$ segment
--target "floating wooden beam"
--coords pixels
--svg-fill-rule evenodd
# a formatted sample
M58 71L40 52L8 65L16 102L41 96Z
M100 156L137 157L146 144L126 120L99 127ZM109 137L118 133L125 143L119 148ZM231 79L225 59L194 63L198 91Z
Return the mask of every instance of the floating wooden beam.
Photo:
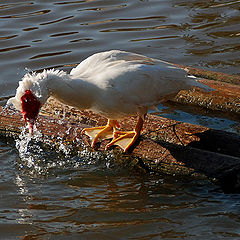
M145 171L170 174L173 175L197 175L206 176L212 179L216 179L226 192L240 192L240 136L236 134L219 131L200 126L175 121L153 115L148 115L144 125L144 130L139 140L129 153L125 154L116 147L112 152L117 161L122 162L127 162ZM81 130L85 127L105 124L107 120L100 116L87 111L81 111L64 105L51 98L42 110L37 125L38 129L42 132L43 136L48 139L47 143L57 148L61 138L61 143L71 147L72 155L85 149L89 141L88 137L80 134ZM197 89L190 91L181 91L172 101L180 103L198 105L213 109L229 111L239 114L240 110L240 86L228 83L203 79L206 84L217 90L215 92L205 93ZM24 124L19 112L8 110L0 107L0 136L13 138L18 136L21 132L21 128ZM120 122L121 127L126 130L131 130L134 126L136 118L132 117ZM104 141L94 150L87 146L89 151L98 151L107 154L104 148L108 141Z

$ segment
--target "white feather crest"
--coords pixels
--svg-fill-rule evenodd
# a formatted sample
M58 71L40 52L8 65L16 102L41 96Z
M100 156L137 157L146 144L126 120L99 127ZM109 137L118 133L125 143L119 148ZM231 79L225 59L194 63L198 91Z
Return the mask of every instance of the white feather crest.
M26 73L23 77L21 81L19 81L19 85L16 91L16 93L15 97L9 99L7 103L7 105L13 104L16 109L20 111L21 111L21 97L25 94L26 90L31 90L41 103L41 105L43 105L49 96L49 91L47 87L47 81L53 77L53 76L57 76L62 77L67 74L64 71L60 70L51 69L49 70L43 70L43 72L39 73L34 72L28 73Z

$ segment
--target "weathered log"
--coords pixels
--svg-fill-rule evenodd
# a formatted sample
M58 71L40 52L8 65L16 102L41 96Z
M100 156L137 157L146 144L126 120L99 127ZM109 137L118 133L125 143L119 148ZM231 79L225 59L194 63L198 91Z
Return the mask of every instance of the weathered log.
M176 65L182 68L187 68L189 71L189 73L197 77L205 79L214 80L219 82L223 82L228 83L235 85L240 85L240 75L232 75L220 72L218 72L207 70L191 67L188 66Z
M151 172L165 173L173 175L193 175L200 173L208 177L217 179L224 186L226 191L231 187L231 191L236 191L240 190L238 181L240 168L240 138L238 135L210 129L203 127L185 123L182 123L156 116L149 115L146 120L144 132L134 148L130 154L122 154L121 150L114 150L116 160L123 161L131 161L145 170ZM69 118L67 118L59 123L58 119L48 116L40 116L38 123L38 128L45 137L49 137L47 143L57 148L59 144L59 139L61 139L61 144L65 144L70 146L73 153L83 150L83 145L78 143L87 143L88 138L80 134L81 131L86 125ZM20 135L22 125L24 124L19 113L9 113L6 109L3 113L0 107L0 134L8 137ZM124 127L128 129L133 127L134 117L123 122ZM107 141L103 141L96 151L103 151ZM89 118L82 112L83 121ZM94 116L100 122L104 120L100 117Z
M118 148L114 148L113 155L117 161L128 162L146 171L170 174L173 175L197 175L206 176L212 179L217 179L226 192L240 191L240 135L219 131L196 125L178 122L153 115L148 115L144 125L144 130L139 140L131 150L130 153L124 154ZM48 139L47 144L59 148L59 139L61 139L61 143L70 146L73 154L83 150L85 147L82 143L88 144L89 138L80 134L81 130L87 126L101 125L106 123L106 119L87 111L80 111L70 107L64 106L55 100L50 98L47 105L43 108L37 124L43 135ZM209 80L202 80L208 85L216 89L216 92L205 93L198 89L194 89L191 91L181 91L172 101L188 104L195 104L214 109L234 112L239 115L240 109L240 87L237 85ZM24 124L22 118L18 112L8 110L0 107L0 136L7 137L16 137L21 133L21 128ZM121 127L125 130L134 128L135 118L132 117L120 122ZM108 141L104 140L95 150L100 152L105 153L104 148ZM87 148L92 151L90 147Z

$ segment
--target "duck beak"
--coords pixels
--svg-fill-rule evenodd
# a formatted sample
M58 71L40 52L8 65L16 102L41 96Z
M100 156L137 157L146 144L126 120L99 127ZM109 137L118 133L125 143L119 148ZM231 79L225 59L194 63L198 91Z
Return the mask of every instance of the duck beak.
M27 120L30 137L31 136L35 135L34 134L33 128L34 126L35 120L33 119L29 119L31 120Z

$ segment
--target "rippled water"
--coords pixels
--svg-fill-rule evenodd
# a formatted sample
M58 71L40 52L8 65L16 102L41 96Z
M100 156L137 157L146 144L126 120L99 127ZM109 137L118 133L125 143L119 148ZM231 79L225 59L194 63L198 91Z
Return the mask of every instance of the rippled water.
M240 208L239 195L225 195L214 186L205 180L182 179L158 175L145 174L141 175L131 172L126 168L116 165L111 159L103 160L100 155L70 158L62 157L52 152L41 152L41 147L35 144L29 145L29 154L35 159L32 165L26 160L19 158L18 153L13 147L0 142L1 151L0 156L1 160L0 209L0 224L1 234L0 239L41 239L183 239L238 239L240 235L240 222L239 212Z
M117 165L111 157L91 153L83 153L73 158L42 149L40 145L29 142L28 155L20 155L14 144L6 143L5 139L0 142L0 239L180 239L238 239L240 235L239 203L240 197L236 195L225 195L207 180L182 179L164 176L138 175L125 167ZM6 98L14 94L19 80L27 71L55 67L68 71L83 59L93 53L110 49L121 49L135 52L177 63L210 69L232 74L239 73L240 53L240 1L224 0L220 1L154 0L104 0L78 0L72 1L50 0L12 0L6 1L0 0L0 101L3 105ZM200 115L194 116L194 112L174 110L169 116L178 120L195 119L191 121L236 132L236 119L227 119L220 116L216 118L212 117L211 121Z
M98 0L62 1L53 0L45 1L20 1L16 0L8 1L1 0L0 5L0 59L1 63L0 96L7 96L13 93L18 81L25 72L25 68L36 70L51 67L61 67L68 71L73 65L78 63L84 58L95 52L111 49L117 49L128 50L177 63L207 68L232 73L239 73L240 30L240 4L239 0L231 1L211 1L207 0L203 1L165 0L157 1L123 0L115 1L111 0L103 1Z

